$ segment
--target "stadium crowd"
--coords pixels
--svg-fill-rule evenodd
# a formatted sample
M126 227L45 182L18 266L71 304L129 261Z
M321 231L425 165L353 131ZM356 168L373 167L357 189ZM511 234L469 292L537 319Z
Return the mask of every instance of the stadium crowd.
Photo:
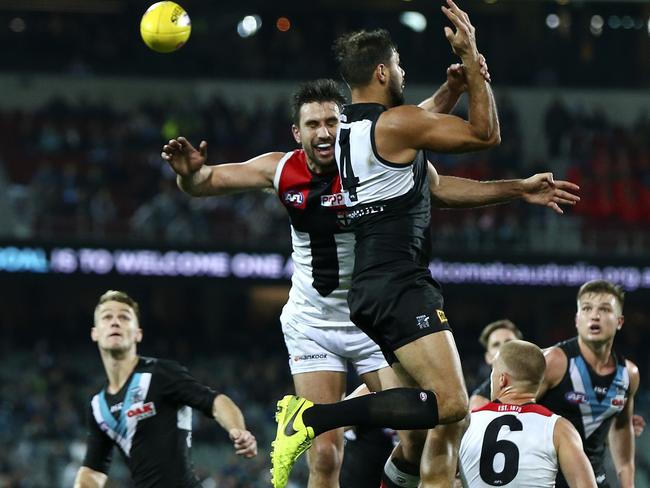
M103 106L55 100L37 111L0 110L0 129L13 144L0 147L0 160L8 181L7 194L15 217L14 236L20 238L103 240L110 239L237 246L253 240L278 249L289 249L286 215L273 195L260 193L221 199L189 199L176 189L174 175L159 157L161 142L182 133L193 141L208 140L210 161L239 161L270 150L289 150L295 147L289 130L290 122L282 101L253 112L222 98L215 98L207 105L188 103L179 110L166 111L163 106L143 105L124 113ZM560 219L544 209L522 203L473 211L435 212L436 251L544 250L551 252L585 250L619 253L644 250L649 245L650 199L650 117L642 112L632 127L618 127L597 111L572 109L559 98L547 107L545 120L548 161L524 161L521 154L521 115L505 97L499 106L504 144L494 150L457 157L432 155L440 173L483 180L529 176L532 172L553 170L556 178L567 178L581 185L582 202Z

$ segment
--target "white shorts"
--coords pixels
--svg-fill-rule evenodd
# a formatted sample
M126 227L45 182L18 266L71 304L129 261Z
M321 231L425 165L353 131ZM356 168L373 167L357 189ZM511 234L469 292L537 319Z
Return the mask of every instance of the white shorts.
M347 362L351 362L359 375L378 370L388 365L378 345L372 341L369 337L355 326L343 327L327 327L299 326L289 322L282 322L282 329L284 338L289 354L289 366L292 374L325 371L347 372Z

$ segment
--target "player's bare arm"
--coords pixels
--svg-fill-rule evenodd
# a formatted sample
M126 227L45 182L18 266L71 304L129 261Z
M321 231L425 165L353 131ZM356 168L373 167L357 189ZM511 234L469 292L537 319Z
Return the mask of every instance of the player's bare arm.
M246 458L251 458L257 455L257 447L256 438L247 430L242 412L236 404L226 395L220 394L214 399L212 412L215 419L228 433L236 453Z
M274 176L279 162L286 153L278 152L267 153L241 163L230 163L214 165L207 165L207 141L202 141L197 149L183 136L169 141L163 148L161 156L177 174L177 183L180 189L193 196L214 196L246 191L272 188Z
M473 27L466 13L459 9L452 0L448 0L449 8L442 7L445 14L452 22L456 29L455 33L450 27L445 27L445 34L455 53L461 57L467 79L469 102L469 121L456 116L443 114L435 114L414 106L398 106L383 113L378 120L376 128L377 149L381 156L393 162L407 164L413 160L418 150L427 149L439 152L466 152L488 148L498 144L500 140L499 126L495 102L490 87L480 73L479 55L476 46Z
M559 466L568 484L572 488L594 488L597 486L593 470L585 453L584 453L582 441L579 434L573 425L567 420L563 418L559 418L555 425L553 436L553 441L558 457Z
M85 466L81 466L78 471L74 483L74 488L102 488L106 485L107 478L106 474L92 469Z
M543 351L544 353L546 364L546 368L544 377L537 393L537 400L543 397L548 390L557 386L561 381L565 373L568 366L568 361L566 356L560 347L551 347Z
M516 199L522 199L529 203L546 206L559 214L564 214L560 205L574 206L581 199L572 192L578 191L579 187L571 182L553 179L552 173L540 173L525 179L493 181L480 181L444 175L434 176L435 170L429 162L429 183L433 205L440 208L469 208L506 203Z
M629 488L634 486L634 480L635 466L634 462L635 448L633 419L634 397L640 382L640 378L638 369L636 365L627 359L626 364L630 378L630 383L629 396L623 410L614 419L610 428L608 436L609 446L616 470L619 481L619 486L623 488Z
M432 96L422 101L418 106L427 111L434 113L450 113L453 109L461 96L468 88L464 66L459 63L454 63L446 69L447 80ZM487 82L491 81L486 60L484 56L479 54L479 61L481 74Z

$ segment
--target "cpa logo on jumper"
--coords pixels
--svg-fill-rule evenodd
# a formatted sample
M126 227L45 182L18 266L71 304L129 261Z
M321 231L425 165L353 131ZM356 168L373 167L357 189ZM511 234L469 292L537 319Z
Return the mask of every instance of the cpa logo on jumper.
M149 402L139 406L135 406L131 408L125 413L128 418L134 418L138 421L156 415L156 411L155 406L153 402Z
M330 195L325 195L321 196L321 206L326 207L345 207L345 196L342 192Z
M284 193L283 197L284 199L284 203L298 207L304 203L305 199L305 195L304 195L298 191L288 191Z
M575 404L580 404L587 403L587 398L585 394L581 392L569 391L564 395L566 400L570 403Z

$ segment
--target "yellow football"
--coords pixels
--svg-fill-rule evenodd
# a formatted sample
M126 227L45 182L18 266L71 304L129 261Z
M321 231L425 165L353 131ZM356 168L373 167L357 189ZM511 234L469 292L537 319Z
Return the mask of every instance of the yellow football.
M156 52L165 53L173 52L183 46L189 38L191 31L191 24L190 19L186 11L179 5L171 1L161 1L150 6L144 14L141 20L140 27L141 36L147 46Z

